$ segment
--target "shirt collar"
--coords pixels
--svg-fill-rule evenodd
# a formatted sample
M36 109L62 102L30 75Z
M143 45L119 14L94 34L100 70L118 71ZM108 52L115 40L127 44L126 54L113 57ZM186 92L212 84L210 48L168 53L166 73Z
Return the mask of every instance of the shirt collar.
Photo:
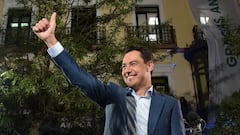
M153 93L153 86L152 86L146 91L145 96L146 97L151 97ZM133 89L129 87L127 90L127 96L134 96L132 95L136 96L134 89Z

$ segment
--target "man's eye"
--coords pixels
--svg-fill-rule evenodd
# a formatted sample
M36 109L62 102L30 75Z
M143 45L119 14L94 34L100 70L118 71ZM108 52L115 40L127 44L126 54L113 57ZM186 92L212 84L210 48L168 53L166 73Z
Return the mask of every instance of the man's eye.
M131 62L130 65L133 66L137 64L136 62Z

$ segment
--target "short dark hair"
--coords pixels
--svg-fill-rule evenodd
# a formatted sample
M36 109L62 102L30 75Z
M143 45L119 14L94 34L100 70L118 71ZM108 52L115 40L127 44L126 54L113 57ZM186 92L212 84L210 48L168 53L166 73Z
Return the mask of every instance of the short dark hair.
M153 55L151 51L147 48L142 46L130 46L128 47L127 47L124 53L124 55L132 51L136 51L140 52L141 56L144 61L145 64L147 62L153 60Z

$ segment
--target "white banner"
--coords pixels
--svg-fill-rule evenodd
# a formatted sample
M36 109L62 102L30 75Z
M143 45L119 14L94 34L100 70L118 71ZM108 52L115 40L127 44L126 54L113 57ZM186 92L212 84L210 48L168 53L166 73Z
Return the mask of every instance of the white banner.
M240 59L233 55L229 48L229 45L223 43L224 29L222 23L226 18L230 18L233 23L238 25L240 22L240 12L239 3L235 0L189 0L189 3L198 26L203 32L206 37L208 46L209 68L209 103L210 108L213 104L219 104L225 96L231 96L233 92L240 90Z

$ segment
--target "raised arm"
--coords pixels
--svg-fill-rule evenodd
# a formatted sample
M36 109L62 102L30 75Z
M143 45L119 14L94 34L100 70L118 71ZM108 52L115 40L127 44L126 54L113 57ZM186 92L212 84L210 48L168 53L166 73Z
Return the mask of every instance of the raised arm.
M50 21L46 18L41 19L38 23L35 24L32 29L38 37L39 39L43 40L48 47L48 52L56 66L62 71L67 78L70 83L79 87L84 94L97 103L103 108L108 104L115 102L115 100L118 100L117 96L119 92L119 91L123 94L124 92L123 88L113 84L106 85L87 72L79 65L76 62L67 52L58 41L55 36L56 22L56 12L51 15Z

